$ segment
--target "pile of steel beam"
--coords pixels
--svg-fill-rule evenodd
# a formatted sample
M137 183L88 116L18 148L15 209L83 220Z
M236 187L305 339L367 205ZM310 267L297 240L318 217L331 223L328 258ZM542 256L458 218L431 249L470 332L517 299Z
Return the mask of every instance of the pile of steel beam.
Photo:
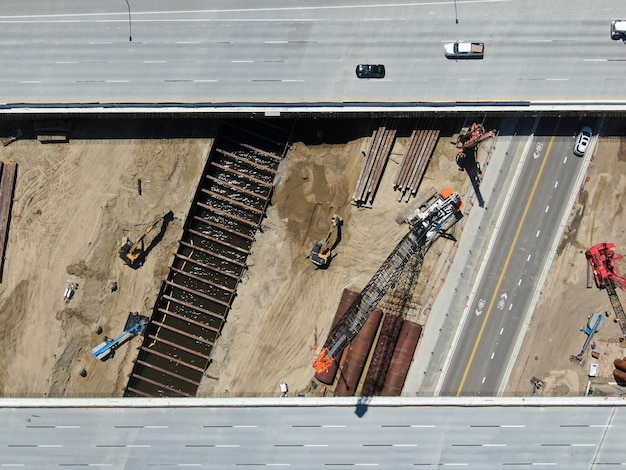
M144 340L126 389L126 396L194 396L211 359L212 350L220 334L236 294L236 290L246 268L246 260L271 198L277 167L287 151L290 130L261 120L238 120L225 122L216 139L186 224L186 229L144 335Z
M371 206L383 175L383 172L392 150L396 135L396 120L392 118L384 118L381 123L378 129L374 132L369 150L365 155L365 159L363 163L353 199L353 204L359 206Z
M435 118L424 118L417 122L412 132L410 139L403 156L399 170L394 182L394 189L400 191L399 201L406 195L407 199L416 194L434 150L437 141L440 133L439 125L439 119Z
M0 171L1 175L0 180L0 283L2 280L2 276L4 264L6 245L7 245L10 220L15 182L17 174L17 163L12 161L8 161L4 163L0 162Z

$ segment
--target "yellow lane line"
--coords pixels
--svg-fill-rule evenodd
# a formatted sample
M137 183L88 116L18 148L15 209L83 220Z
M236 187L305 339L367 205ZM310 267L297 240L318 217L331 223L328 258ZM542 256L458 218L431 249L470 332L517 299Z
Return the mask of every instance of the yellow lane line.
M516 246L522 227L524 223L539 182L541 177L557 132L560 125L559 121L547 148L545 155L538 174L533 185L532 189L517 229L512 243L506 258L501 274L499 278L478 335L457 391L456 396L460 396L465 382L474 359L475 355L494 305L502 282L506 273L512 254Z

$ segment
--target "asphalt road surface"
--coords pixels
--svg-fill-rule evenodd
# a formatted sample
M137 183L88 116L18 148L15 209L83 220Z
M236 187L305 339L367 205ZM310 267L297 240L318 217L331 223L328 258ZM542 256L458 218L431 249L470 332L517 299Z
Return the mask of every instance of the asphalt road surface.
M523 323L537 289L540 276L558 233L560 221L570 211L568 200L577 189L575 185L584 159L573 155L574 137L581 126L581 121L573 119L543 119L539 123L510 200L484 267L484 273L477 281L472 299L440 391L444 395L470 395L495 396L500 388L517 339L523 331ZM584 122L596 127L597 121Z
M609 39L610 20L626 16L626 3L620 0L605 0L599 3L580 0L418 0L293 0L289 2L236 0L180 0L173 2L151 0L85 1L3 0L0 15L0 105L20 107L25 104L130 103L208 103L240 106L244 103L281 104L292 103L396 103L435 102L442 104L525 100L602 102L626 102L623 78L626 74L626 44ZM484 41L485 60L449 60L444 57L443 44L457 40ZM384 63L388 75L381 80L358 80L354 72L358 63Z
M618 467L624 464L623 437L626 432L626 409L620 407L579 405L547 407L364 406L359 408L343 406L298 407L294 406L253 407L160 408L0 408L0 466L40 470L73 467L127 469L192 467L213 469L283 467L297 469L361 467L386 469L459 467L481 470L509 468L523 469L544 467L574 470Z

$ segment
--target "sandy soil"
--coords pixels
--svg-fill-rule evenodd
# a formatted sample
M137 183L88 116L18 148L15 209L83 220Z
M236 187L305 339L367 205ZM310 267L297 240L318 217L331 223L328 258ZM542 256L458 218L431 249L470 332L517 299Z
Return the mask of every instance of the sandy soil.
M626 128L616 120L607 125L606 136L601 139L559 247L559 253L552 266L507 388L508 394L527 395L532 393L531 377L535 376L546 383L540 395L564 396L568 395L579 396L583 394L590 379L597 394L625 394L626 389L605 385L615 381L612 376L614 359L626 355L623 344L616 341L622 331L613 320L615 316L606 291L587 287L587 263L584 251L598 242L615 242L617 253L626 253L626 231L621 221L625 201L626 177L626 137ZM592 359L588 350L582 364L570 361L570 356L580 352L587 337L580 329L586 326L588 316L595 312L609 312L611 318L606 318L601 329L594 337L600 360ZM587 375L591 361L600 364L599 377L591 380ZM618 290L622 303L626 303L626 294ZM618 265L625 274L626 265L621 260Z
M92 134L90 139L73 140L68 144L41 144L34 140L20 140L0 150L0 159L16 161L19 165L10 230L0 294L0 395L10 396L120 396L140 343L138 337L119 349L111 360L100 362L92 357L91 349L103 340L103 336L115 337L122 333L128 313L134 311L149 315L182 231L182 227L211 143L210 139L101 139ZM176 217L167 227L164 237L149 254L144 265L136 271L124 265L117 255L123 237L138 238L145 228L170 208ZM63 296L68 279L78 284L74 298L66 305ZM138 197L137 178L143 179L142 195ZM102 336L94 333L96 324L103 328ZM83 367L88 374L85 378L78 374ZM113 283L117 283L117 290L112 292Z

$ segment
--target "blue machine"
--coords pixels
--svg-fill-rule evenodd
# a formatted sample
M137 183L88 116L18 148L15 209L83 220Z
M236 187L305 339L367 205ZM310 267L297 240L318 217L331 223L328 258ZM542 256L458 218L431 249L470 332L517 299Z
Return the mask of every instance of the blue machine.
M587 328L581 329L588 337L581 351L575 358L577 360L582 364L584 360L584 355L589 347L592 341L595 334L600 328L603 322L604 316L602 313L595 313L588 318Z
M93 356L98 359L104 361L121 345L130 337L136 335L144 333L147 323L147 319L144 317L138 317L138 321L126 329L121 335L114 339L107 339L92 349Z

